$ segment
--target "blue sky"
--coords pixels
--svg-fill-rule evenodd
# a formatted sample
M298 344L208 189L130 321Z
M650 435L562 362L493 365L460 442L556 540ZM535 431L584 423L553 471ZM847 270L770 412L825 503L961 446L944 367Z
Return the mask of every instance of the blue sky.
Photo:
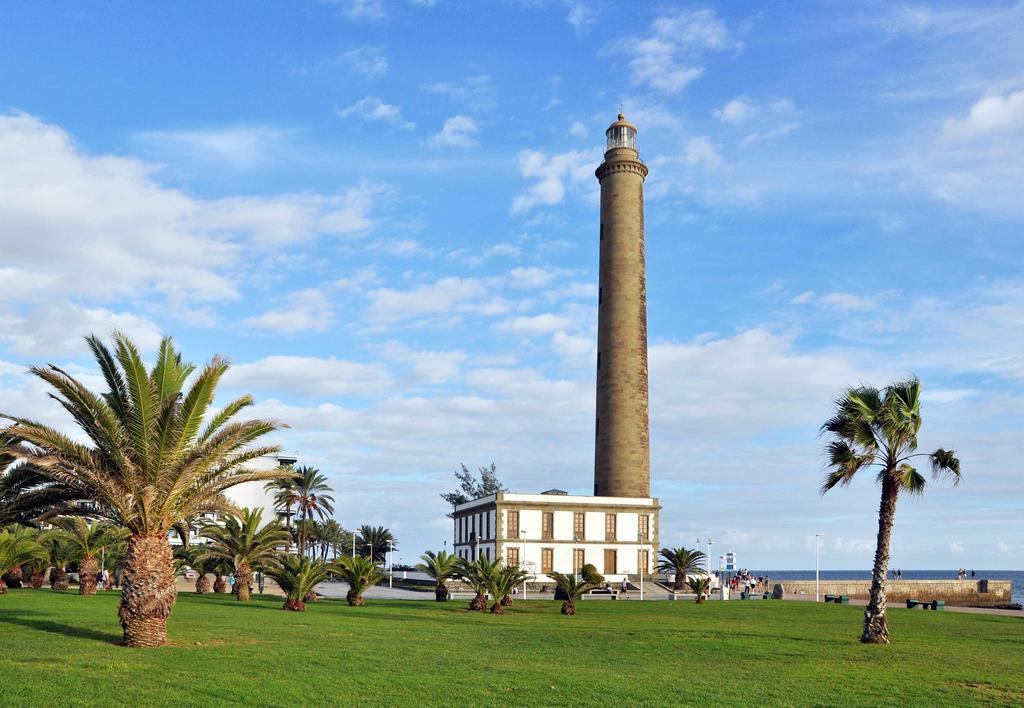
M23 369L29 362L58 361L98 385L80 336L122 327L149 348L168 332L194 361L222 352L236 362L224 392L252 391L260 413L290 424L277 440L332 477L342 524L381 523L395 529L407 561L450 535L441 493L461 460L471 467L494 463L513 490L591 491L596 317L597 181L604 129L621 107L639 127L639 151L650 167L647 203L653 490L663 503L662 542L679 546L710 535L752 567L809 567L814 533L825 532L824 567L867 568L873 551L878 491L870 478L820 499L820 425L843 386L918 374L925 383L923 447L952 446L962 455L965 480L958 489L938 485L898 509L892 563L908 568L1024 566L1020 433L1024 409L1024 53L1024 3L761 3L679 4L564 1L351 0L346 2L78 4L73 11L29 4L6 10L0 31L0 409L67 424Z

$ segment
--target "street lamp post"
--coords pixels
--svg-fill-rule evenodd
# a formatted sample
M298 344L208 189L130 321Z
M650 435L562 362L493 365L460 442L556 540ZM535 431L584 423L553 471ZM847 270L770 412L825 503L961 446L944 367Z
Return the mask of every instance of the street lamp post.
M820 553L819 551L820 543L819 545L820 538L825 534L817 533L815 535L815 590L816 588L815 599L817 603L820 599L820 588L819 565L819 557Z
M393 588L393 563L394 559L393 552L393 539L388 539L389 547L389 563L390 567L389 578L389 589Z
M647 551L645 543L647 539L644 538L642 532L639 536L640 543L641 543L638 555L638 564L639 586L640 600L643 601L644 597L644 576L645 555Z
M519 535L522 542L522 555L520 559L520 564L525 571L526 568L526 561L525 557L526 553L526 532L520 529ZM527 600L527 579L524 574L523 585L523 600Z

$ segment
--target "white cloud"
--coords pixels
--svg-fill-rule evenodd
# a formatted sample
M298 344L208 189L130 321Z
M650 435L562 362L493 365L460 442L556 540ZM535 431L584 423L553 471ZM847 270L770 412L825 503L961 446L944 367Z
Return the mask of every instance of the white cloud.
M341 4L343 14L350 19L355 20L379 20L384 19L387 15L384 5L383 0L332 0Z
M567 328L573 323L566 317L549 313L544 313L539 315L527 316L518 316L501 321L494 326L495 330L526 335L550 334Z
M468 77L459 81L437 82L421 84L420 89L426 93L441 96L463 105L473 111L479 112L491 110L495 107L497 98L496 90L491 76L486 74L481 74Z
M532 186L514 198L511 212L515 214L526 212L538 206L550 206L561 203L569 189L578 189L594 180L593 171L599 163L599 157L596 151L579 151L575 150L551 155L535 150L522 150L518 156L519 168L522 176L536 180Z
M334 357L323 358L304 356L292 356L274 355L252 362L232 366L224 377L223 386L246 391L275 392L319 398L327 396L365 396L379 394L389 390L393 382L386 366L382 364L366 364L342 360Z
M380 353L398 366L410 369L409 379L415 384L438 385L451 381L459 376L462 364L470 358L462 350L442 351L415 349L399 342L389 342L380 347Z
M171 160L192 159L238 170L250 170L264 166L284 151L291 137L291 131L270 127L234 126L236 127L169 131L145 131L134 134L132 139L144 149L151 150Z
M428 139L428 145L433 148L452 147L471 147L477 144L476 135L479 129L475 121L467 116L457 115L445 120L442 129Z
M337 115L342 118L356 117L369 122L382 122L406 130L411 130L415 129L415 123L405 119L400 108L396 105L385 103L377 96L366 96L348 107L336 110Z
M972 105L966 117L960 118L949 118L945 121L942 132L942 138L950 141L971 139L988 135L992 133L1014 129L1024 132L1024 89L1002 95L996 94L985 96Z
M684 146L683 157L683 163L692 166L698 166L708 169L715 169L724 165L725 161L710 138L706 136L695 136L689 138Z
M961 554L965 553L967 549L962 542L955 541L950 543L948 547L951 553Z
M317 289L307 289L287 294L284 298L284 305L245 319L242 324L246 327L280 333L323 332L330 328L334 319L332 303L327 294Z
M126 332L141 349L153 349L158 345L161 335L159 328L147 318L131 312L115 312L99 307L86 307L69 303L55 302L45 307L22 313L7 309L0 305L0 341L8 346L11 351L28 356L60 357L80 353L86 349L84 338L92 333L105 338L113 330Z
M578 137L586 137L589 132L584 124L580 121L574 121L571 125L569 131L571 135Z
M578 33L584 33L590 29L597 20L596 12L593 7L588 5L583 2L574 2L570 4L566 20L574 29Z
M629 66L633 82L667 94L675 94L703 74L703 68L695 63L703 52L710 50L721 50L738 46L723 23L710 8L693 10L683 10L656 18L651 25L651 34L644 38L632 38L618 44L619 49L632 55Z
M719 120L730 124L737 125L749 121L758 115L758 108L743 97L739 97L729 101L720 108L713 111L714 116Z

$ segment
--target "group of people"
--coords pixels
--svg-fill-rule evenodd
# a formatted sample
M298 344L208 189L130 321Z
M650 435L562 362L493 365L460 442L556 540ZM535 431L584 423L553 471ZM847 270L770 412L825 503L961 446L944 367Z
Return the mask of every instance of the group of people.
M98 590L111 589L119 586L119 577L116 575L112 575L109 570L101 569L96 574L96 585Z
M964 580L968 578L968 570L962 568L958 570L957 580ZM975 578L975 572L973 569L969 571L969 576L971 579Z
M729 583L732 591L737 591L741 590L748 593L761 591L765 592L770 589L771 579L766 576L752 576L748 570L742 569L730 578Z
M902 579L902 569L894 569L890 571L892 576L891 579L898 580Z

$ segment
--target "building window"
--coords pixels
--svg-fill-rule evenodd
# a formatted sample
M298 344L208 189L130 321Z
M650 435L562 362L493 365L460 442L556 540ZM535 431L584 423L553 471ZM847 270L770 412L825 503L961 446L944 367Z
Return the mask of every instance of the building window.
M573 570L574 574L580 573L585 562L585 549L574 549L573 554Z
M597 352L597 369L600 370L601 366L601 352Z
M603 573L606 575L613 575L617 574L617 551L614 549L604 549L604 568Z
M601 305L602 303L603 292L603 288L600 288L599 286L599 303L597 304Z
M639 539L646 541L649 537L649 525L650 517L645 514L639 515Z
M510 567L515 567L519 566L519 548L508 548L507 550L506 565Z
M615 541L617 537L616 513L605 513L605 541Z
M547 574L553 572L553 548L541 548L541 572Z
M519 538L520 534L519 515L519 511L507 511L507 532L506 537L511 538Z
M585 512L574 512L574 539L579 540L585 540Z
M543 512L542 517L542 539L547 540L553 539L553 512Z
M638 572L641 572L645 575L650 575L649 551L645 549L638 550Z

